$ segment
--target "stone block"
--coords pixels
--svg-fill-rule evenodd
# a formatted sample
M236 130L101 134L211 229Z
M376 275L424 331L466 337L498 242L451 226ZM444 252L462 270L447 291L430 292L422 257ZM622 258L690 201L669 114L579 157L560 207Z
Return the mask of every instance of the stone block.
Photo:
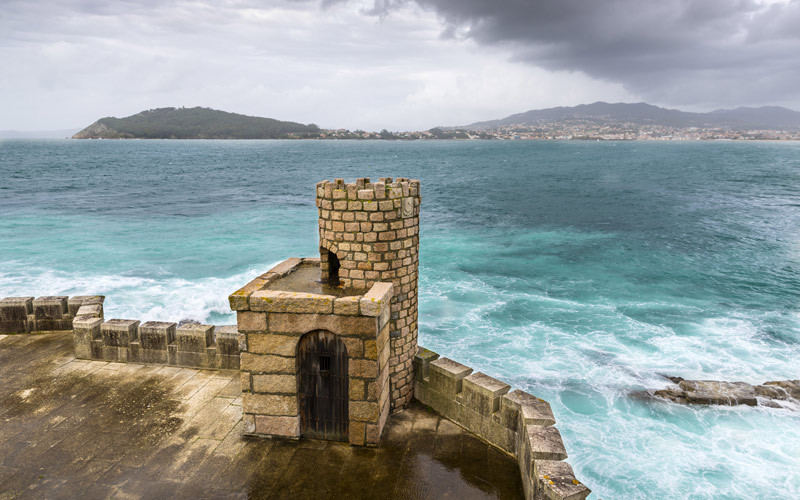
M306 293L271 290L262 290L253 293L250 297L250 309L253 311L261 311L283 313L324 314L329 314L333 312L333 303L336 297L329 295L325 295Z
M293 416L273 416L255 415L255 433L259 434L295 438L299 437L300 433L299 417Z
M526 425L525 429L533 460L563 460L567 458L567 453L562 440L560 433L556 427L552 426L546 426Z
M0 334L26 333L33 325L28 326L28 315L33 315L33 297L8 297L0 300Z
M270 315L270 331L276 333L290 333L298 335L306 333L313 330L320 329L328 330L336 334L341 335L375 336L377 331L377 322L375 318L359 316L342 316L330 314L289 314L275 313Z
M247 334L248 352L255 354L270 354L284 356L295 356L296 354L299 337L295 335L283 335L260 333L251 333Z
M439 354L424 348L425 347L419 347L417 352L414 357L413 361L414 371L414 376L416 380L421 382L426 380L429 376L429 363L439 358Z
M229 296L229 304L231 309L235 311L244 311L249 310L249 296L255 291L263 289L267 282L267 281L261 278L256 278L240 289L230 295Z
M72 328L71 321L72 318L68 316L67 300L68 296L45 296L34 299L32 304L35 321L35 331L50 331L69 330Z
M359 314L359 308L360 296L351 296L349 297L343 297L335 299L333 313L339 315L350 315L355 316Z
M293 396L256 394L248 393L242 394L243 412L261 415L286 416L297 416L298 412L297 397Z
M251 414L243 414L242 419L244 426L244 435L251 435L255 434L255 415Z
M463 380L463 403L471 410L476 412L485 417L489 417L492 414L500 410L500 398L510 390L510 385L489 376L481 372L477 372L466 376Z
M359 422L351 420L349 423L349 441L351 445L359 446L363 446L365 443L365 438L366 424L363 422Z
M179 353L196 353L205 354L207 347L211 346L214 342L214 326L190 323L177 326L175 335Z
M472 373L472 368L456 362L448 358L439 358L430 362L429 367L430 372L429 381L429 386L432 391L438 392L447 397L453 397L462 391L463 378Z
M100 331L103 320L99 318L87 318L85 319L76 319L73 323L73 336L75 348L75 357L81 359L92 359L92 341L101 337Z
M207 360L205 366L209 368L219 368L217 357L217 350L216 345L211 345L206 350L206 354Z
M550 406L548 402L521 390L517 389L505 395L501 399L501 420L503 424L510 429L517 430L519 416L525 424L540 426L549 426L555 424L555 419Z
M177 324L169 322L156 322L153 321L144 323L139 326L139 337L142 350L152 350L163 351L164 361L159 362L166 362L166 351L169 344L175 341Z
M236 355L230 355L218 354L219 368L223 370L240 370L240 356Z
M239 346L240 333L235 325L227 325L223 326L217 326L215 329L215 337L217 349L217 354L221 356L234 356L238 358L240 353L240 344Z
M363 316L379 317L383 311L389 307L393 291L392 283L382 282L376 282L370 289L360 300L360 311Z
M263 332L267 330L267 313L251 311L237 311L237 330L243 332Z
M363 342L364 346L364 351L363 355L365 359L372 360L378 360L378 354L376 342L377 341L368 339Z
M534 469L533 478L537 492L537 498L559 500L583 500L592 492L588 488L576 479L569 464L562 461L538 460L534 464Z
M296 370L295 362L294 358L269 355L252 354L248 352L242 352L240 359L240 369L245 371L263 373L273 373L294 374Z
M103 308L102 304L84 304L79 307L73 317L73 318L79 316L98 318L103 318Z
M365 389L366 385L364 380L352 379L349 382L349 400L354 401L358 401L365 400Z
M349 376L352 377L375 379L378 375L378 363L372 360L352 359L349 362Z
M297 391L297 378L293 375L280 375L275 374L271 375L252 375L253 392L260 393L285 394L296 395Z
M364 342L361 338L353 337L339 337L346 346L346 351L347 355L351 358L362 358L364 351Z
M137 363L142 362L141 355L140 342L135 340L130 342L128 348L128 362Z
M95 342L99 341L93 341L93 357L97 354L96 360L97 359L113 362L118 362L127 363L129 350L127 346L110 346L101 344L95 354Z
M99 305L101 312L105 297L101 295L86 295L84 296L73 296L68 298L68 313L74 317L78 315L78 310L81 306L92 305Z
M366 424L366 431L365 442L367 445L376 446L379 444L382 427L378 424Z
M177 345L173 343L173 344L168 345L167 351L168 355L168 364L173 366L177 365Z
M377 402L361 401L350 401L349 406L349 417L351 421L373 422L377 423L380 415L379 411L380 409Z
M278 264L269 270L268 273L274 274L280 277L287 275L303 262L303 259L299 258L290 258Z
M214 359L209 359L207 352L200 353L196 352L183 352L178 348L175 359L175 365L180 366L198 368L217 368L214 365Z
M101 324L101 332L104 346L121 347L127 347L131 341L138 339L138 327L140 322L136 320L115 319L111 319Z

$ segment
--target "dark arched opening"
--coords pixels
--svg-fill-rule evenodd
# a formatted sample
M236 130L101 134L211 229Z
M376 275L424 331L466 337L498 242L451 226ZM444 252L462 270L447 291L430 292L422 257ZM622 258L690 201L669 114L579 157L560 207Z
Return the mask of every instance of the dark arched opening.
M320 252L321 256L321 269L322 273L321 277L322 281L331 286L339 286L340 284L339 272L340 266L340 262L335 253L324 248L321 248Z

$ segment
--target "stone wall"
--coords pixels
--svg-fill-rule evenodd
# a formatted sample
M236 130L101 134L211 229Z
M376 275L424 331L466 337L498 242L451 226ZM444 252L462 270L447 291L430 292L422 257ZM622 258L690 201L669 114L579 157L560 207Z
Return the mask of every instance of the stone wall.
M367 178L360 178L354 183L344 183L343 179L319 182L316 188L319 223L321 265L323 279L327 279L335 270L333 255L338 263L338 278L345 287L368 289L378 282L393 282L394 294L391 303L391 320L390 331L391 353L390 358L391 404L396 410L404 407L413 397L413 357L417 350L417 293L419 238L420 184L418 180L383 178L373 183Z
M509 385L447 358L442 358L434 352L421 348L414 359L415 389L414 395L419 401L478 436L517 458L526 498L538 500L580 500L589 495L590 490L576 479L570 465L565 461L567 454L549 404L545 401L520 390L510 391Z
M85 314L89 312L99 312L102 319L102 307L105 296L44 296L36 298L32 297L6 297L0 301L0 334L41 333L72 330L72 320L80 315L79 308Z
M300 265L319 265L319 259L292 258L284 261L229 296L231 308L237 312L238 329L246 336L246 345L241 360L244 420L247 434L293 437L299 437L301 433L298 394L298 343L305 334L319 330L331 332L345 344L348 361L348 417L349 443L357 445L377 445L389 413L389 333L390 299L393 294L391 283L376 283L362 295L339 297L310 293L268 289L271 283L290 274Z
M118 319L102 320L102 309L98 312L86 310L82 306L72 324L76 358L84 359L170 365L206 369L223 369L238 370L240 363L240 336L235 326L217 326L194 323L148 322L142 323L137 320Z

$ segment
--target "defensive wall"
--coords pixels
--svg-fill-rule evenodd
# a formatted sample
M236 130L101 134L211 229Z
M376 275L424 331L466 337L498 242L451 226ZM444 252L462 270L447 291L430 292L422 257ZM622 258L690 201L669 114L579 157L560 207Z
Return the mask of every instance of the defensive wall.
M243 398L262 396L277 398L266 405L296 396L294 349L302 331L322 326L335 332L346 332L344 339L354 360L364 362L351 372L352 403L365 405L352 414L352 445L377 445L381 430L387 419L386 403L373 409L379 384L370 387L369 381L381 380L371 370L386 374L388 343L388 296L392 292L384 288L369 296L335 298L321 310L323 300L303 294L290 295L265 289L254 300L273 311L245 311L252 314L239 315L239 326L216 326L193 323L143 322L120 319L103 320L103 296L83 296L11 297L0 300L0 327L3 334L32 334L72 330L77 358L124 362L148 363L209 369L241 369ZM545 401L457 362L421 347L413 359L414 397L438 413L518 460L526 500L582 500L591 492L576 477L566 458L567 453L549 404ZM297 439L297 415L264 417L244 416L248 434L275 434L280 432ZM305 262L313 264L318 259L290 259L248 283L251 293L232 294L240 308L256 292L272 280L285 276ZM354 334L373 320L381 336ZM40 330L37 326L34 303L40 308ZM336 324L343 317L350 317L351 324ZM271 314L273 330L265 328ZM333 316L334 309L347 316ZM72 318L68 329L65 316Z
M147 363L209 369L239 369L240 357L240 336L235 326L214 326L190 322L178 323L115 319L104 320L103 304L105 296L80 296L8 297L0 300L0 334L35 333L49 333L59 331L73 331L76 358L118 362Z
M229 295L230 308L237 313L237 326L215 326L189 322L173 323L118 319L104 320L102 296L11 297L0 300L0 334L46 332L72 330L77 358L121 362L133 362L240 371L245 435L336 440L356 445L378 446L391 411L400 411L414 398L517 460L526 499L583 500L591 491L575 478L549 403L450 359L417 346L420 184L417 180L384 178L374 183L365 177L348 184L341 179L316 184L316 202L319 213L320 258L289 258Z
M517 459L526 498L538 500L583 500L591 491L575 477L571 466L566 461L567 453L548 402L520 390L510 391L511 387L507 384L434 352L421 347L414 359L415 398L440 414Z

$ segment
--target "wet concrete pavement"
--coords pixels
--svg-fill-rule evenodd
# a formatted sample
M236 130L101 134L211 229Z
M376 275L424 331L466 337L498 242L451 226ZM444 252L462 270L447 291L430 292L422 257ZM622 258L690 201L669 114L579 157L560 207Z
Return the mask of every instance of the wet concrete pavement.
M516 461L418 404L391 418L379 448L355 448L346 444L307 440L263 440L242 438L239 372L74 360L70 333L63 334L0 336L0 498L274 498L297 499L390 498L507 499L523 497Z

